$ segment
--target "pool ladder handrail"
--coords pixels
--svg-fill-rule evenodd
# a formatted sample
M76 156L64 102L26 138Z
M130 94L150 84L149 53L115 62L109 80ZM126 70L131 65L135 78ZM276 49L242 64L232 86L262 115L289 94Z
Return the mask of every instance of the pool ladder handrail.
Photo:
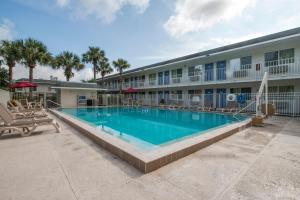
M248 108L255 103L257 102L255 101L253 101L246 106L240 110L234 113L233 116L234 117L236 118L236 115L240 114L240 113Z

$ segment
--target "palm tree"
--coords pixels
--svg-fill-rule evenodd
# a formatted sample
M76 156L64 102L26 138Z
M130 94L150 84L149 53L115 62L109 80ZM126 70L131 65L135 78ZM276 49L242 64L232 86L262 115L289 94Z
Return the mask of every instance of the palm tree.
M16 63L20 61L22 57L22 42L19 40L14 41L2 40L0 46L0 56L3 58L2 63L8 66L8 82L10 83L12 82L13 74L13 68L15 67Z
M120 58L115 61L113 61L114 68L119 72L120 82L120 95L122 92L122 85L123 81L122 78L122 74L124 70L129 68L130 66L130 64L125 60Z
M113 72L113 70L108 62L101 62L99 66L99 71L101 75L101 85L104 86L104 77L109 74Z
M38 64L41 65L46 65L51 63L52 57L50 53L48 51L46 46L41 42L31 38L29 38L22 42L22 56L23 64L25 64L25 66L29 67L29 81L32 82L33 80L33 71Z
M81 62L79 56L67 51L65 51L60 54L56 56L53 60L52 64L53 68L57 68L55 69L61 68L64 70L64 74L66 78L67 81L70 81L71 78L74 77L73 69L77 71L83 70L84 66Z
M99 63L103 62L107 62L108 60L105 56L105 52L98 47L89 47L89 50L85 53L82 56L82 62L88 63L92 63L93 64L94 82L96 82L96 75L99 70L98 68L99 64Z

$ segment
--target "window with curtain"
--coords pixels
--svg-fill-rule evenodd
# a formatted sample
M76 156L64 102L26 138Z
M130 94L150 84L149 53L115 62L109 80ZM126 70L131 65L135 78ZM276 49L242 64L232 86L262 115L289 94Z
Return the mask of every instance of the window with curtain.
M181 78L182 76L182 69L181 68L179 69L175 69L171 71L172 75L172 78Z
M294 63L294 49L292 48L293 49L288 49L280 50L279 53L280 64L283 64Z
M274 52L269 52L265 53L265 65L266 67L271 66L278 65L278 59L279 57L278 53L279 55L278 51L272 51Z
M190 66L188 69L188 76L199 76L201 73L202 65L198 65L196 66Z
M149 82L153 82L156 81L156 74L154 73L155 74L150 74L149 77Z
M252 61L252 57L250 56L244 56L246 57L241 57L240 60L240 69L251 69Z

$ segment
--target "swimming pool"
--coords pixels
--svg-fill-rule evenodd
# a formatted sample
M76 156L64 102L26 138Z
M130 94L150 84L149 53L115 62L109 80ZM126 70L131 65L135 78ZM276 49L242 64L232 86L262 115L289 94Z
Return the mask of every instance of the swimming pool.
M231 115L226 114L199 112L195 112L179 110L170 110L155 108L133 107L92 107L90 108L62 108L61 112L72 116L91 125L92 126L100 129L109 134L119 138L127 142L135 144L142 147L161 146L197 134L202 134L211 129L214 129L223 126L227 124L231 124L239 121Z

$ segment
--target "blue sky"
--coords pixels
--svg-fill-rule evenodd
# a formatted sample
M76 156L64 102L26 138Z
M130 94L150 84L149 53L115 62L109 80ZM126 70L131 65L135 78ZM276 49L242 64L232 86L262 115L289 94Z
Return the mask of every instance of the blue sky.
M32 37L45 43L53 55L57 54L64 50L68 50L80 55L90 46L98 46L104 49L109 59L113 60L120 57L128 60L133 68L176 57L264 35L300 26L300 4L295 0L242 0L144 0L2 0L0 6L0 39L14 39ZM62 73L46 67L40 67L35 71L34 78L48 78L52 74L64 79ZM92 77L91 67L89 64L84 71L77 73L73 80L87 79ZM19 65L15 70L15 78L28 77L28 70Z

